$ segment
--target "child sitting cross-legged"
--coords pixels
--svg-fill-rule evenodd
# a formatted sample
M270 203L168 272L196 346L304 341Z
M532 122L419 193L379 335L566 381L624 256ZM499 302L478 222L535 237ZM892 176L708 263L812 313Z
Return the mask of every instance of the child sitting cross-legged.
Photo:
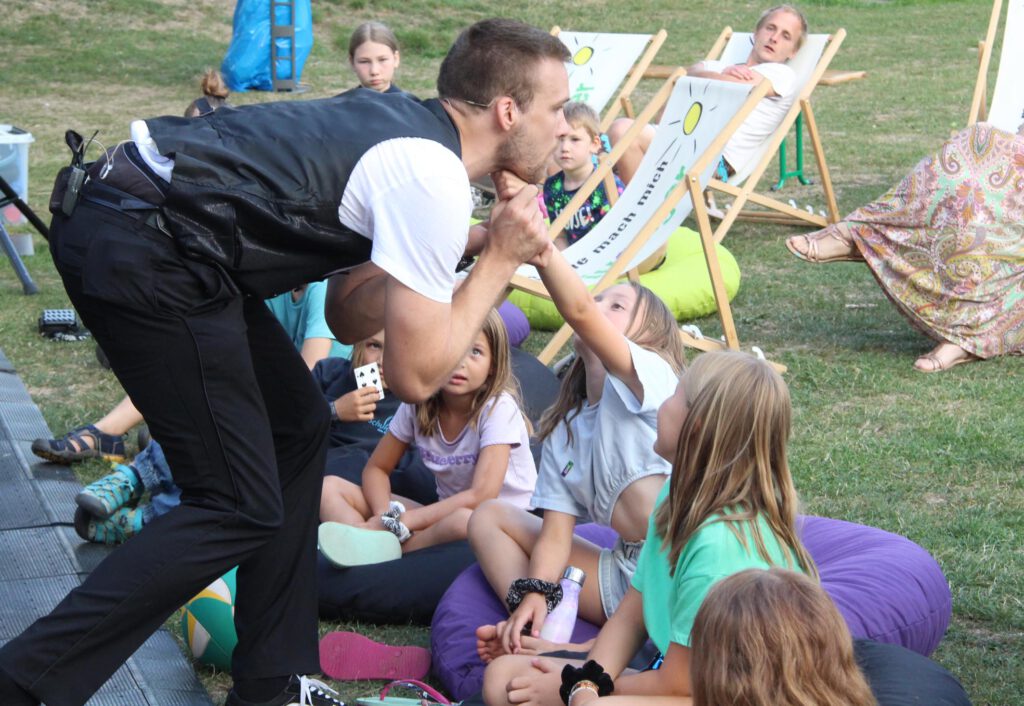
M528 422L523 414L512 369L506 328L497 312L492 310L469 351L443 388L421 405L402 404L363 470L362 487L339 478L324 491L318 540L320 551L331 564L342 567L399 559L403 552L466 538L468 520L473 509L486 499L500 498L519 508L528 507L536 480L536 469L529 446ZM438 502L426 506L391 493L390 475L409 446L418 447L423 463L435 474Z
M552 221L563 211L583 184L595 170L594 157L601 151L602 145L599 118L594 109L582 102L568 102L563 109L565 119L570 129L560 140L553 159L562 170L546 179L543 189L544 204ZM603 181L572 216L562 232L554 240L556 247L563 249L583 237L610 210L611 204ZM624 189L623 184L616 175L613 180L620 195Z
M672 463L672 475L660 491L629 590L596 639L584 666L555 659L506 654L491 662L485 674L484 695L489 706L524 703L580 706L599 699L608 704L689 706L693 688L691 668L701 657L693 640L694 618L712 587L721 580L749 568L785 567L816 576L816 568L796 532L797 497L787 463L786 448L790 431L791 408L788 390L780 376L764 361L737 351L700 354L682 377L674 393L659 408L655 451ZM662 655L651 667L638 673L625 668L648 636ZM545 652L562 646L532 644Z

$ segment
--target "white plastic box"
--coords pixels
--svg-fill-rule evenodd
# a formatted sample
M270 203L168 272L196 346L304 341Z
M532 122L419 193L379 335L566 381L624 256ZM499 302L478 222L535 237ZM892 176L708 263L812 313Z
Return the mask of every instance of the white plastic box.
M10 125L0 124L0 175L12 188L24 202L28 204L28 173L29 169L28 154L30 145L35 139L30 133ZM15 205L11 204L0 210L0 219L4 224L13 225L24 223L26 219Z

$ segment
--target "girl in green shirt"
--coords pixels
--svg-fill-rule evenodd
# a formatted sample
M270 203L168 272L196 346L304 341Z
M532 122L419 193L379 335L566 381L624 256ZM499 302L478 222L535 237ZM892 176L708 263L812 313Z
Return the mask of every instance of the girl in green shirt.
M701 354L682 377L674 394L659 407L655 451L673 464L672 473L656 504L631 588L599 634L583 669L572 666L563 673L564 661L520 655L503 656L488 665L483 693L488 704L541 704L581 706L601 697L602 706L690 705L691 631L695 614L712 586L721 579L749 568L782 567L796 569L816 578L816 570L796 531L797 496L787 462L786 448L790 433L791 407L788 389L780 377L767 363L743 352L725 351ZM625 670L628 662L649 636L663 655L662 667L636 672ZM523 647L546 652L563 646L529 642L523 637Z

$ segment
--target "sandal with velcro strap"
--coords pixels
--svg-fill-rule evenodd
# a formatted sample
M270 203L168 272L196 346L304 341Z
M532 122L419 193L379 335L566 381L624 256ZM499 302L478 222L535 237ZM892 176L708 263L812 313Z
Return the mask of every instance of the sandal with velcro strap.
M121 462L125 460L125 437L103 433L94 425L89 424L73 429L61 438L45 439L40 438L33 441L31 449L36 456L57 464L68 465L97 457L112 462ZM91 439L93 444L91 448L85 439Z

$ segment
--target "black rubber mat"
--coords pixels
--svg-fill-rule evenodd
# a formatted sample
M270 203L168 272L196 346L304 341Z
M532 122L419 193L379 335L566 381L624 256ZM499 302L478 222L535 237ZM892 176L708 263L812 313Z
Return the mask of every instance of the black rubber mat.
M34 404L26 403L12 403L4 403L0 409L0 416L8 428L9 437L15 440L31 441L37 438L49 438L49 430L40 412Z
M53 464L39 462L32 466L32 473L35 487L42 502L45 513L49 522L56 525L72 523L76 507L74 500L81 488L73 472L70 468Z
M42 462L30 453L31 439L52 435L5 355L0 350L0 643L8 642L36 619L50 611L87 573L95 568L109 552L108 548L82 541L73 531L74 498L81 488L71 469ZM88 703L93 706L211 706L211 701L171 633L160 629L118 671Z
M57 528L52 527L29 529L7 530L0 533L0 582L22 579L73 576L78 573L65 543Z
M0 481L0 530L14 529L43 526L49 526L51 523L35 490L30 483L20 479Z
M66 594L69 590L78 584L77 577L70 575L40 578L18 579L3 581L0 586L3 591L3 599L0 603L0 641L6 642L19 634L33 622L35 618L51 610ZM8 539L8 533L4 533L4 540Z
M22 455L17 452L14 444L6 437L3 424L0 424L0 482L9 481L28 481L29 478Z
M27 402L31 402L27 392L22 382L18 376L10 372L0 372L0 403L14 403L18 404Z

